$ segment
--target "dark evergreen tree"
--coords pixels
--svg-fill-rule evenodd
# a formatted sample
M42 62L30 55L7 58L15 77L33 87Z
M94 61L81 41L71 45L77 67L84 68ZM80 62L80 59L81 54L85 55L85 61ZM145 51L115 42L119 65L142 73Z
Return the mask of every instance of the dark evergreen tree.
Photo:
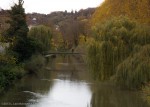
M10 43L11 41L11 45L9 50L13 52L13 54L17 57L18 61L19 62L23 61L31 57L31 55L35 52L36 48L37 47L40 45L36 46L36 41L31 39L27 37L27 34L29 30L26 22L26 16L25 11L23 7L23 5L24 1L22 0L18 0L18 4L16 4L12 7L11 8L10 12L9 10L10 20L7 22L11 25L10 26L6 34L7 39Z
M11 25L10 26L7 32L7 35L9 39L12 38L10 39L14 39L18 37L20 38L24 38L24 40L27 36L27 32L29 31L26 21L26 16L25 11L23 7L23 6L24 1L23 0L19 0L17 5L16 3L12 8L11 6L11 11L10 9L9 14L10 20L7 22Z

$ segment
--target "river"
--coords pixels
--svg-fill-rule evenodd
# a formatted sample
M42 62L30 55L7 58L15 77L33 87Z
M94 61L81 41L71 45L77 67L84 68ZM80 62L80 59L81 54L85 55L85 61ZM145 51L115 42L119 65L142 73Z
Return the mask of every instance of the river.
M96 82L92 80L91 79L88 73L85 65L82 60L79 59L81 58L70 56L69 55L65 57L59 56L55 59L49 64L47 66L45 70L42 70L35 75L30 75L26 76L19 81L10 89L4 94L0 96L0 107L55 107L148 107L148 105L143 101L139 92L123 90L121 90L115 86L111 83L107 82Z

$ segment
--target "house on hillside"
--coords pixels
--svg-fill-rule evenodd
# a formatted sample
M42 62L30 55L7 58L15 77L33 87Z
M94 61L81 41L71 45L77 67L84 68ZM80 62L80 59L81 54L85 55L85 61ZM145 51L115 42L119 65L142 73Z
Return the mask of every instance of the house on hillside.
M37 19L35 18L32 19L32 24L37 24Z
M55 25L55 30L59 31L60 29L59 25Z
M9 47L9 43L0 43L0 53L4 53L5 52L5 48L8 48Z
M36 18L32 18L32 24L31 24L28 26L29 30L33 27L37 26L37 19Z
M0 45L0 53L4 52L4 50L3 46Z

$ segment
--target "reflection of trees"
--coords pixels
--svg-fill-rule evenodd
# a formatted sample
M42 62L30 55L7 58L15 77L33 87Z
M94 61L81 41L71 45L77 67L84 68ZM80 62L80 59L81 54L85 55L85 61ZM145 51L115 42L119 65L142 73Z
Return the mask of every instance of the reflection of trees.
M39 75L29 75L25 77L18 81L14 87L6 92L3 96L0 97L0 103L2 102L6 102L23 103L28 103L30 99L35 99L36 102L36 98L38 101L38 98L32 94L30 93L26 93L22 91L27 91L32 92L36 94L36 93L40 95L45 95L49 92L51 85L52 87L52 82L48 81L49 78L50 80L50 73L46 71L41 71L40 70ZM45 79L46 80L41 80L41 79ZM26 106L22 106L20 107L24 107ZM10 107L9 105L8 107ZM12 105L11 107L13 107Z
M107 84L103 85L101 83L101 87L100 85L99 88L95 88L94 91L93 96L92 94L91 107L148 107L146 103L144 103L141 99L139 94L138 96L136 92L122 91L118 89L116 89L112 86L106 85ZM99 86L95 86L97 87Z

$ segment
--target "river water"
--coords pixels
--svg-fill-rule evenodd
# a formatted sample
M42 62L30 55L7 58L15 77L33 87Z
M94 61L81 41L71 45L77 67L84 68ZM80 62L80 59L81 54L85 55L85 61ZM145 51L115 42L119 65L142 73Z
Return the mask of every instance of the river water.
M96 82L91 80L86 68L85 64L83 62L80 58L71 56L61 57L58 56L57 58L53 60L50 64L49 63L45 69L46 70L42 70L35 75L29 75L23 78L18 82L17 82L15 86L10 89L4 94L0 96L0 107L148 107L148 105L143 101L139 92L131 91L121 90L112 84L108 82Z

